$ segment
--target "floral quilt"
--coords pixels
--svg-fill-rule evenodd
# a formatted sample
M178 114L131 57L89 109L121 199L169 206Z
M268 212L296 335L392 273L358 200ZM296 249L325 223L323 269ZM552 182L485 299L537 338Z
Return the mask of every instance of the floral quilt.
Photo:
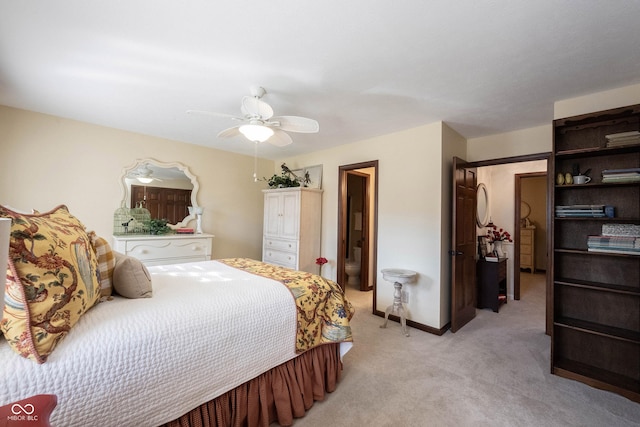
M235 268L280 282L287 286L295 299L297 310L297 323L296 352L301 353L321 344L346 341L351 342L352 338L351 328L349 322L354 313L353 305L348 301L339 285L318 275L294 270L249 259L241 258L220 259L218 261Z

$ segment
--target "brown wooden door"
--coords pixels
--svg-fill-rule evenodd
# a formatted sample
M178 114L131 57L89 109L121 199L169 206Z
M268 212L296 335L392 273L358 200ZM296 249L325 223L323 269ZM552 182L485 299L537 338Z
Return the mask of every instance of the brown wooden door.
M453 167L452 249L451 277L452 282L451 295L451 331L455 332L475 317L476 305L476 253L477 249L476 228L477 170L473 168L466 168L467 162L454 156Z

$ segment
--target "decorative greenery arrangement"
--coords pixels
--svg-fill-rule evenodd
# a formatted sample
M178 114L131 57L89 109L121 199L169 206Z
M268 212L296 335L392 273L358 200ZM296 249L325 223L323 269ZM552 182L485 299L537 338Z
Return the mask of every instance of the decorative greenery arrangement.
M145 222L145 228L150 234L155 235L160 235L169 233L173 230L167 225L169 220L164 219L150 219Z
M300 185L299 178L283 163L281 166L282 172L280 176L275 174L269 179L263 178L263 180L266 180L270 188L278 188L299 187Z

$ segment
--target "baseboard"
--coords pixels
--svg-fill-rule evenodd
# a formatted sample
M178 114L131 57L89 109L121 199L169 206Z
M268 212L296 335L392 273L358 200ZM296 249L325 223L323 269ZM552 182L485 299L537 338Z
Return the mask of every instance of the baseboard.
M439 329L435 328L407 319L406 322L407 326L426 332L436 335L440 336L444 334L450 327L450 323L446 324L443 328ZM390 314L388 319L396 322L400 323L400 317L392 314ZM379 310L375 310L374 314L384 319L385 313Z

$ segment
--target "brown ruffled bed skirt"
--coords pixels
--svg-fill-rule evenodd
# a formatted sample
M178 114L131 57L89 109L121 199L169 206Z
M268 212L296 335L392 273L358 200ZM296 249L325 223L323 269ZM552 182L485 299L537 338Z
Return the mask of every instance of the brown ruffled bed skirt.
M240 427L268 426L276 420L281 426L291 426L294 418L303 417L308 409L317 401L323 400L326 392L334 391L340 378L342 367L340 356L339 344L327 344L312 349L293 359L268 371L224 394L196 408L179 418L164 425L163 427Z

